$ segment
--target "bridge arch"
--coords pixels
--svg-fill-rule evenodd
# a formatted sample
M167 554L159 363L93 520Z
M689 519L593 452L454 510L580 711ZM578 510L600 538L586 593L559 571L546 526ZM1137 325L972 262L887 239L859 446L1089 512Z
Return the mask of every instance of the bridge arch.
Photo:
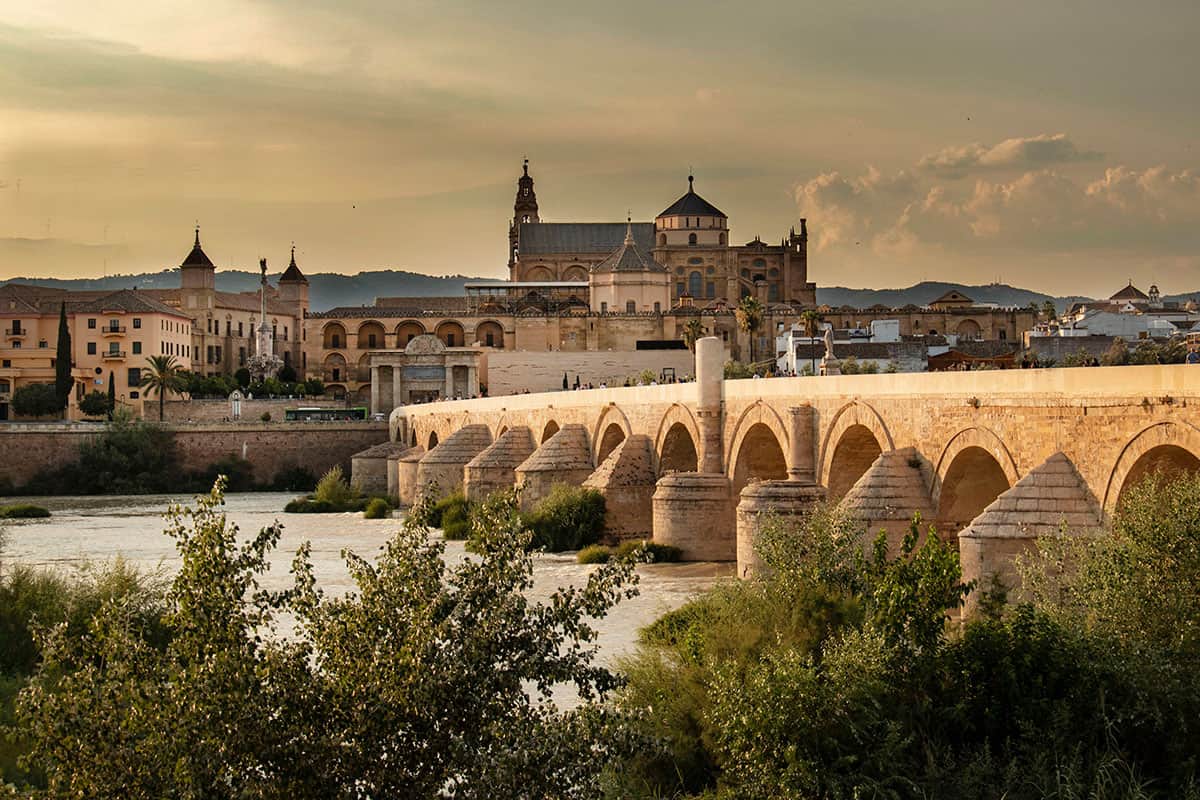
M943 538L950 538L967 525L1001 494L1009 489L1019 478L1016 463L1006 445L993 431L982 427L972 427L960 431L954 435L943 449L936 466L936 483L933 494L934 506L937 510L937 525L939 533Z
M439 442L439 438L436 431L430 431L428 435L426 450L428 452L437 446Z
M619 407L614 404L610 403L601 414L592 432L591 440L595 449L593 453L593 463L598 467L618 445L633 432L627 416Z
M834 445L830 460L828 481L826 486L828 499L831 503L841 500L866 472L883 451L875 433L863 424L855 424L848 427Z
M731 454L732 499L736 502L745 486L754 481L771 480L781 480L787 478L788 467L785 454L786 440L780 438L777 431L767 422L759 420L751 423L742 431Z
M776 444L784 454L784 478L789 466L786 462L790 439L786 425L773 408L759 400L744 410L733 427L729 446L726 451L725 473L732 478L736 467L736 458L743 447L745 439L755 425L761 425L771 432Z
M555 420L551 419L544 426L538 444L544 443L555 434L559 431L560 427Z
M869 434L881 452L895 450L895 444L885 422L876 409L867 403L856 400L845 405L834 414L831 423L822 440L821 447L819 482L829 490L831 500L839 498L853 485L870 464L869 461L835 498L831 482L836 482L840 487L858 467L858 463L866 456L865 452L851 462L839 460L839 476L836 481L833 476L834 458L843 442L849 447L842 455L847 455L863 447L871 449L865 434Z
M699 447L700 437L698 424L689 408L678 403L672 405L667 411L660 422L655 438L655 451L658 463L656 474L660 475L671 471L686 472L694 472L699 470Z
M1110 474L1103 499L1103 511L1110 514L1116 510L1124 493L1156 470L1171 475L1187 472L1200 471L1200 429L1186 423L1165 421L1148 426L1135 435L1123 448Z

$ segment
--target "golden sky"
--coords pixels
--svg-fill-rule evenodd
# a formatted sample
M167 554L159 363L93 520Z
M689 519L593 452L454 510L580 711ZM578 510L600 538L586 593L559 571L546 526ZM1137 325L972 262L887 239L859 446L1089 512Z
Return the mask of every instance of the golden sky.
M522 157L529 156L544 220L650 219L685 190L688 167L695 168L697 191L729 214L734 240L778 239L803 215L810 219L810 276L821 285L890 287L927 279L1002 281L1058 293L1109 294L1129 279L1170 292L1200 290L1200 46L1200 4L1190 0L1133 3L1093 0L764 2L527 0L523 3L283 0L176 2L0 0L0 276L89 276L163 269L182 261L198 219L208 254L223 268L253 268L261 255L282 268L292 241L307 272L396 268L436 274L504 276L506 229Z

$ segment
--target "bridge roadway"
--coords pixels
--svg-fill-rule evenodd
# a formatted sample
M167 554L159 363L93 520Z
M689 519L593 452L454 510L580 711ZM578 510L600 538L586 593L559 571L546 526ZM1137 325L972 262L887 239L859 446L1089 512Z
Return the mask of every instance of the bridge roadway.
M744 542L739 555L736 527L745 538L754 535L755 516L769 509L797 514L821 496L843 502L873 529L886 528L897 537L914 510L935 521L940 536L959 537L966 573L982 578L992 571L1010 580L1010 556L1065 520L1074 528L1098 527L1126 489L1154 471L1200 470L1200 368L1183 365L988 371L723 380L720 341L705 338L698 344L696 383L520 395L399 407L389 417L391 441L413 447L393 471L396 491L410 499L435 480L441 494L462 485L474 497L507 484L523 486L523 503L534 503L556 481L597 486L609 499L611 532L617 536L646 536L680 545L691 559L743 560L742 571L754 569L752 543Z

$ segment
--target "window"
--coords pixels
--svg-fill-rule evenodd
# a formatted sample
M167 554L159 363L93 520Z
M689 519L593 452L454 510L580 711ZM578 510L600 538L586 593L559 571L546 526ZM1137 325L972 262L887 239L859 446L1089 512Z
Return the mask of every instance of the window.
M696 234L692 233L693 234L689 234L688 241L689 246L695 246L697 243L697 238Z
M132 387L136 387L140 385L141 379L141 368L137 367L130 367L127 372L127 386Z
M338 349L342 347L340 334L333 333L335 334L331 334L330 340L331 348L334 349Z
M217 346L213 349L215 349L215 357L216 359L214 363L220 364L222 360L222 350L221 346Z
M278 327L277 323L272 322L272 337L277 339L278 335Z
M653 309L655 314L661 313L661 303L656 301L653 305Z
M703 258L699 257L691 257L687 260L689 265L703 265Z
M667 242L667 238L665 234L660 234L659 238L659 242L660 246L665 246Z
M377 348L377 338L376 334L372 333L368 335L368 348L373 349Z
M768 293L768 301L773 302L779 302L779 285L775 283L769 284Z
M685 284L679 281L676 285L676 296L682 296L685 292Z
M601 302L601 313L603 314L608 312L608 306L607 302Z
M132 344L132 354L136 355L140 355L142 352L142 343L139 341L134 341Z
M39 349L47 349L48 347L48 342L45 340L39 340L39 341L38 345Z
M206 364L210 364L214 363L214 347L210 344L206 349Z
M97 326L95 318L89 318L87 321L87 329L96 329Z
M210 318L206 320L206 332L211 334L213 331L213 320Z
M1002 329L998 331L998 339L1004 342L1007 338L1006 331Z
M142 322L141 318L133 318L132 323L132 327L135 329L141 329L141 322Z
M701 297L702 283L702 274L698 271L694 271L689 275L688 292L693 298Z
M726 244L726 233L719 233L719 244L723 246Z
M5 359L0 362L0 367L7 369L11 367L11 360Z
M12 325L12 332L14 335L18 335L22 333L21 322L20 320L13 320Z
M12 342L12 349L22 349L22 343L19 339Z
M130 399L139 399L140 395L139 391L134 390L129 392Z
M239 367L245 366L246 362L246 349L243 345L243 347L239 347L239 353L238 357Z
M715 283L709 280L706 284L706 297L712 299L710 298L715 298Z
M96 355L97 351L96 342L87 342L87 355Z
M341 381L341 372L339 367L333 367L332 370L332 381Z
M447 333L446 338L446 344L448 347L452 347L456 346L455 341L455 333Z
M288 340L288 328L285 324L284 329L283 340L286 341Z
M110 342L108 349L109 354L115 354L119 353L119 343L115 342Z
M243 322L239 321L238 326L238 336L241 337L244 335L243 330Z
M636 301L632 300L628 300L626 303L626 313L636 313L637 309Z
M490 331L486 333L485 342L486 346L490 347L494 347L494 333Z

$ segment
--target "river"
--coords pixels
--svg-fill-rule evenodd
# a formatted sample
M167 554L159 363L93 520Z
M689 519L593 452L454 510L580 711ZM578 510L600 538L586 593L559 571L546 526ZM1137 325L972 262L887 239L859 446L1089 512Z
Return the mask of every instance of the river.
M179 563L173 540L163 534L163 512L170 503L192 501L189 495L16 498L0 502L32 503L52 510L51 518L7 522L7 541L0 559L69 570L87 562L107 561L118 556L143 569L173 572ZM285 588L291 584L290 565L297 548L304 541L312 542L311 556L318 583L330 595L339 595L353 587L340 553L345 549L371 558L400 523L400 519L366 520L359 514L283 514L283 505L295 495L283 493L228 494L225 507L229 520L238 525L244 535L280 520L284 527L279 546L270 554L270 572L261 580L266 588ZM594 623L598 631L599 661L609 667L634 650L639 629L734 571L731 565L694 563L638 566L640 595L617 605L607 617ZM573 554L539 554L535 556L534 580L530 599L545 600L559 587L584 583L593 566L576 564ZM463 542L448 542L446 558L451 565L465 557ZM571 700L561 695L559 702Z

